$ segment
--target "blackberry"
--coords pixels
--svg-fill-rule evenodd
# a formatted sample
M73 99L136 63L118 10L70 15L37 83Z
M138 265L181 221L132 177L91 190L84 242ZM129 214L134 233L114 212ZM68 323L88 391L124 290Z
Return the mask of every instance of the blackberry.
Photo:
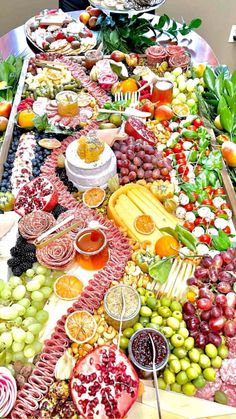
M31 252L35 252L36 250L36 246L34 244L28 243L23 247L25 248L23 248L25 253Z
M11 247L10 252L11 256L15 257L18 256L18 252L19 254L18 249L16 246L12 248Z
M61 213L66 212L68 209L64 207L59 204L57 204L53 210L52 212L53 216L57 219Z
M18 267L12 268L13 275L14 274L16 276L21 276L24 271L25 270L22 270L21 266L16 266Z
M21 263L20 268L22 272L22 273L26 271L32 267L33 263L32 263L28 261L23 261L25 262Z
M7 262L8 265L11 269L15 264L15 258L10 258Z
M26 244L26 239L24 239L20 234L17 240L16 245L21 245Z
M31 253L26 253L25 256L25 260L30 263L33 263L37 261L36 255L37 254L33 253L29 252Z

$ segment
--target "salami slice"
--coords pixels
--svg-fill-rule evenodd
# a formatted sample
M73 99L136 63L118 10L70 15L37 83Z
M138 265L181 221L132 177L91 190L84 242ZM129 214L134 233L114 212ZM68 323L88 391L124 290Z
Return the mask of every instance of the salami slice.
M185 48L178 45L170 45L166 47L166 51L167 55L172 56L174 55L185 54L186 51Z
M38 260L42 265L52 269L63 269L67 267L73 260L75 256L75 250L73 241L68 234L60 238L56 239L52 242L44 247L36 250L36 256ZM50 236L46 239L44 240L48 240Z
M24 216L20 219L18 227L20 233L26 240L33 241L53 226L56 222L56 221L52 214L49 213L44 211L38 210L37 210Z
M179 55L174 55L170 57L169 62L169 66L172 68L180 67L183 69L187 69L191 62L191 58L189 55L185 54L177 54Z
M222 363L222 365L220 369L220 373L222 381L228 384L230 384L236 386L236 359L224 359Z
M222 391L227 395L228 399L228 405L234 407L236 407L236 386L234 385L226 384L224 383L221 388L221 392Z
M165 48L161 46L151 46L147 48L145 52L147 59L148 65L153 66L155 66L165 60L167 56L167 53Z

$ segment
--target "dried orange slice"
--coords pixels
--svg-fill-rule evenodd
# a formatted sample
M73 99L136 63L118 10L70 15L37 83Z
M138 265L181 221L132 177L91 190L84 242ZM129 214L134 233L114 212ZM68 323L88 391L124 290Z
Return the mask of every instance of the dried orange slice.
M92 100L93 102L93 97L88 93L86 93L82 91L78 95L78 106L80 107L84 107L88 106L91 102Z
M66 321L65 326L66 333L71 340L79 344L81 344L86 342L93 338L96 332L97 328L97 324L93 316L88 312L84 310L80 311L76 311L68 316Z
M173 112L179 117L185 117L189 115L190 111L190 110L187 104L181 103L179 103L172 106L172 108Z
M55 138L43 138L38 142L41 147L48 149L55 149L61 147L61 142Z
M139 233L148 235L153 233L155 229L155 224L151 216L147 215L144 214L137 217L134 222L134 226L135 228Z
M58 278L54 284L54 291L58 298L66 300L72 300L77 298L81 293L83 288L83 283L75 276L66 274Z
M84 204L88 206L90 208L96 208L100 206L103 202L106 196L106 194L105 190L99 187L93 187L95 188L90 188L84 192L83 196L83 200Z

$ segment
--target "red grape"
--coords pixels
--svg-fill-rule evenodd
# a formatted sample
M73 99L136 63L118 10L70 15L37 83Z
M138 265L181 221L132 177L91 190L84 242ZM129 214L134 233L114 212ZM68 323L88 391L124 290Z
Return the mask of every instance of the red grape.
M211 315L211 310L206 310L208 311L203 311L200 315L201 320L206 321L208 321L210 319Z
M223 251L222 253L221 251L221 255L223 259L223 260L226 264L231 263L233 259L231 254L227 251Z
M127 149L127 145L126 144L122 144L120 148L120 150L122 153L126 153Z
M143 159L145 155L146 155L144 150L140 150L137 154L137 156L141 158L142 159Z
M163 168L165 165L164 160L159 160L157 164L158 168Z
M127 160L122 160L122 167L128 168L129 164L129 160L125 159Z
M143 160L144 163L151 163L152 161L152 157L149 155L145 155L142 160Z
M153 156L151 160L152 164L155 166L157 166L158 160L158 158L154 156Z
M122 166L122 160L117 160L117 168L119 168L119 170Z
M218 280L218 269L217 271L216 267L212 266L209 268L208 275L211 282L216 283Z
M204 286L205 287L202 287L199 291L199 297L202 298L207 298L211 300L213 303L214 299L214 295L213 292Z
M116 150L120 150L120 141L115 141L115 143L113 145L113 149Z
M122 176L122 180L121 183L124 184L125 184L129 183L129 177L128 176L124 176L123 178Z
M236 334L236 325L234 321L230 320L226 322L224 326L224 334L228 337L234 337Z
M207 338L204 334L200 333L195 337L195 343L198 348L204 349L207 343Z
M129 169L124 167L122 167L120 171L121 175L124 176L128 175L129 173Z
M231 287L229 283L227 282L219 282L217 286L217 290L221 293L226 294L230 292L231 291Z
M204 335L209 333L210 329L208 323L206 321L202 321L200 324L200 330Z
M134 157L133 161L133 165L134 164L137 166L141 166L142 164L142 162L140 158L138 157Z
M209 343L211 343L217 347L221 345L222 341L222 339L218 334L211 332L208 335L208 339Z
M134 152L130 150L128 150L126 154L128 159L131 160L133 160L135 156Z
M152 170L153 168L153 167L152 163L144 163L143 165L143 169L146 170Z
M228 264L225 266L225 270L228 271L234 271L234 264L233 263L229 263L231 264Z
M221 307L217 306L213 306L211 310L211 317L214 318L218 318L222 315L222 311Z
M152 176L152 171L150 170L148 170L146 171L145 172L144 176L146 179L150 179Z
M139 168L137 172L137 176L140 180L141 179L144 177L144 170L140 168L140 170Z
M217 331L221 330L224 326L225 322L225 318L222 316L221 316L217 318L211 318L209 321L209 325L210 329L214 330L212 331Z
M155 169L154 171L153 169L152 176L154 180L159 179L160 175L160 170L159 169Z
M221 268L223 264L223 260L220 254L218 254L213 257L213 261L212 261L214 266L217 268Z
M206 298L202 298L197 301L197 307L202 310L205 311L211 309L212 305L212 301L210 299Z
M135 171L136 173L138 169L137 166L136 166L133 164L129 164L129 170L131 171Z
M121 153L120 159L122 160L126 160L127 158L126 154L125 153Z
M185 302L183 306L183 309L184 313L192 315L196 314L195 313L195 308L193 304L189 302Z
M200 267L196 268L196 269L194 274L197 279L202 279L207 277L208 275L208 270L204 268Z
M195 316L191 317L188 321L187 319L187 326L189 330L196 330L198 329L200 324L200 320Z
M228 319L233 319L235 314L235 311L233 307L225 306L223 310L224 312L225 317Z
M230 273L223 271L222 271L219 273L218 280L231 283L232 282L234 282L234 278Z
M136 142L134 149L135 152L140 152L138 151L142 150L142 145L140 143Z
M117 159L120 159L122 155L123 154L119 151L115 151L115 155Z
M212 258L210 257L204 257L201 262L201 266L204 268L208 268L207 269L212 265Z
M163 176L167 176L169 172L168 168L164 167L166 168L162 168L161 171L161 173Z
M234 292L229 292L226 296L227 301L227 305L230 307L231 307L235 308L236 304L236 293Z
M132 171L129 173L129 177L130 181L132 181L136 179L137 177L137 176L136 172Z
M217 294L219 295L216 295L215 301L218 306L225 306L227 304L227 300L225 295L221 294Z

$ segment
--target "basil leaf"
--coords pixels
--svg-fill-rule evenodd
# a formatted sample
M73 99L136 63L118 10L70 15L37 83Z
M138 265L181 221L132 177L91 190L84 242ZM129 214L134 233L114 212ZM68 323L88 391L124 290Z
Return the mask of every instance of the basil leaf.
M193 162L197 161L198 152L196 150L192 150L192 152L191 150L188 156L188 161Z
M124 80L128 77L125 77L122 73L123 70L121 66L111 63L110 62L110 66L113 72L118 75L118 77L122 80Z
M45 114L41 116L37 115L33 120L35 128L39 131L42 131L47 129L49 124L47 114Z
M213 71L210 67L207 66L204 72L203 77L204 81L206 85L209 89L210 90L214 91L215 89L215 85L216 77Z
M207 199L209 195L208 194L206 191L202 191L198 194L198 199L196 200L200 203L205 199Z
M119 35L117 30L116 29L114 30L110 33L110 41L113 43L111 44L118 45L119 41Z
M198 136L197 132L189 130L183 130L182 132L182 136L186 137L187 138L194 138L192 139L198 138Z
M220 230L219 230L217 236L212 236L212 243L215 249L221 251L227 250L230 246L231 248L231 242L228 236L224 231Z
M222 169L222 155L220 151L218 150L213 150L209 155L204 164L204 168L209 169L207 170Z
M227 107L225 107L221 109L220 114L220 121L223 127L227 132L231 133L233 126L234 123L232 115L230 111Z
M201 189L202 189L208 186L208 181L207 174L208 174L205 170L201 172L198 176L195 183L198 188Z
M156 281L162 284L164 284L167 280L169 276L170 271L172 266L172 263L170 259L164 259L160 261L154 263L149 266L149 275Z
M216 183L218 180L218 174L214 171L210 171L208 179L209 179L209 184L212 186L216 187Z
M195 251L196 247L196 245L198 242L197 238L190 232L186 229L178 224L177 223L176 229L176 233L177 231L179 241L182 243L191 250L194 251Z

